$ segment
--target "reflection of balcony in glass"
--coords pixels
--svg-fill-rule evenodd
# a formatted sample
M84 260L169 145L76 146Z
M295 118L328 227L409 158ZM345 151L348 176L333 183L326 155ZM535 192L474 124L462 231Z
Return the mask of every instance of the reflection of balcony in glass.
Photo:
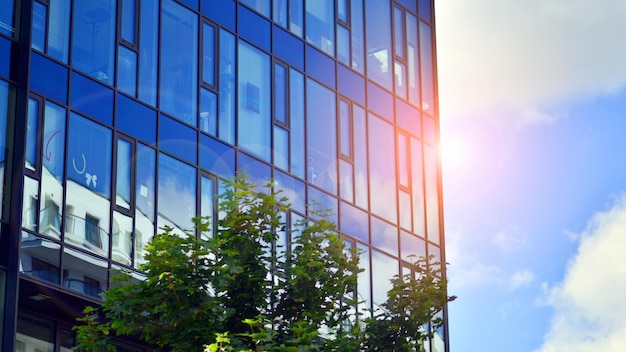
M60 232L61 216L59 210L59 206L53 201L49 199L45 199L45 207L41 211L41 217L40 232L45 235L52 237L59 238Z
M100 227L99 226L99 219L86 214L86 219L70 213L65 214L65 241L73 244L78 245L105 256L108 254L108 232Z

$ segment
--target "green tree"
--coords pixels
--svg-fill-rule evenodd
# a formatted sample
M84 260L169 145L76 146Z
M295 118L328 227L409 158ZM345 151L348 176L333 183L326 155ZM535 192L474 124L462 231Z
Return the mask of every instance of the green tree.
M376 351L409 350L383 344L387 338L403 339L415 344L428 334L422 328L448 302L443 268L433 270L429 259L419 259L413 266L414 276L394 278L388 301L383 307L383 312L366 319L355 309L359 254L354 248L348 249L337 233L335 225L325 219L323 214L313 214L316 219L294 224L290 244L284 249L277 245L278 232L289 231L281 217L289 210L287 200L268 183L262 193L242 175L237 175L219 197L219 216L213 236L206 236L211 226L210 218L195 218L195 229L181 234L170 228L155 236L146 249L145 264L139 267L145 274L145 280L133 280L129 273L119 273L118 279L122 284L111 288L103 294L102 307L88 307L76 329L79 350L90 351L115 350L107 341L112 336L134 335L159 349L178 351L262 351L344 351L367 350ZM391 346L388 350L379 346Z

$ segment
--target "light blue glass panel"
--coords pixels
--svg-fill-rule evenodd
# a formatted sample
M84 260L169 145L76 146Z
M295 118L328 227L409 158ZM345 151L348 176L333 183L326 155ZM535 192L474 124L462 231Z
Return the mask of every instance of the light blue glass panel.
M403 99L407 99L406 78L406 68L404 64L396 60L394 63L395 74L394 72L395 90L397 96Z
M63 275L62 284L64 288L84 294L96 299L101 299L100 294L107 290L108 265L107 261L97 257L89 255L70 247L65 246L62 251Z
M341 198L350 202L354 202L354 178L353 165L350 163L340 158L340 192Z
M431 114L434 114L435 109L434 102L434 75L432 39L430 26L420 21L419 31L420 45L420 63L421 71L422 93L422 101L421 106L422 110Z
M391 254L396 255L398 254L398 229L394 226L373 216L371 218L371 243L373 247L383 250Z
M57 284L60 282L60 245L54 242L32 234L23 231L21 237L20 264L20 271L27 275L43 280Z
M134 45L135 39L135 29L136 7L136 0L122 0L122 4L121 35L122 39Z
M302 38L304 25L303 24L303 0L289 0L289 30L294 34Z
M431 21L432 12L431 1L433 0L418 0L418 10L420 18L421 18L429 22Z
M380 84L384 87L390 90L392 89L392 62L391 39L391 18L390 1L366 0L366 6L365 10L367 23L376 23L375 27L371 25L366 27L367 49L367 74L369 78Z
M350 33L348 29L343 26L338 24L337 27L337 59L342 63L350 67L350 52L351 48L350 43Z
M140 8L140 32L139 41L140 39L139 51L141 60L139 64L139 85L138 98L152 106L156 106L157 94L158 33L158 23L159 13L158 9L159 1L142 1Z
M240 2L245 4L249 6L251 8L262 14L264 16L269 18L270 16L270 6L271 2L267 0L240 0Z
M398 274L398 260L373 249L372 252L372 282L376 284L373 285L373 301L374 309L380 308L380 305L386 301L387 297L387 292L392 288L391 279Z
M329 55L334 57L334 39L335 21L334 17L335 9L333 0L306 0L306 40L313 45Z
M159 160L158 195L158 228L165 226L169 226L175 229L176 232L193 228L192 218L196 216L196 172L194 168L165 154L159 153Z
M218 137L229 143L234 144L235 140L235 90L236 40L235 36L222 28L220 31L219 53L220 57L219 66L219 109L218 116L219 120L218 127Z
M284 124L287 124L287 82L286 69L283 65L275 64L274 67L274 116L275 120Z
M404 228L410 231L412 228L412 224L411 219L412 215L411 198L410 194L404 190L399 190L399 225Z
M119 138L117 142L116 187L116 205L120 206L127 209L130 209L131 201L131 184L132 160L132 146L130 142Z
M289 138L289 132L280 126L274 125L274 165L284 170L288 170L289 162L289 146L288 142Z
M439 202L438 179L438 165L437 152L435 148L426 145L424 148L424 172L426 195L426 213L428 237L429 240L436 244L440 243L439 233L440 229L439 216Z
M217 131L217 95L212 91L208 90L204 88L201 88L200 117L200 129L216 137Z
M116 0L84 0L74 2L73 17L72 65L72 66L99 80L112 85L114 76L114 58L116 37L115 33L116 21Z
M423 166L422 145L420 141L414 137L410 137L411 157L412 192L413 208L413 232L425 238L425 214L424 201Z
M396 203L396 177L395 148L394 131L393 126L372 114L369 114L369 141L370 181L371 211L394 223L397 221Z
M14 0L5 0L0 2L0 32L10 37L14 36L15 28L13 27L14 23Z
M406 22L407 44L407 62L408 84L408 100L414 105L420 107L420 80L418 60L418 50L419 46L418 33L418 19L413 15L407 12Z
M114 261L126 265L130 265L132 259L133 227L133 218L122 214L114 210L113 216L112 235L112 251L111 256Z
M370 248L362 243L357 243L357 248L361 253L359 264L359 268L363 270L357 275L357 288L359 305L359 309L364 315L364 317L370 317L369 309L371 309L371 283Z
M161 28L161 52L159 96L161 109L179 119L193 126L197 126L198 74L198 23L196 14L171 0L164 0L162 5ZM172 38L172 33L176 33L176 40Z
M324 218L334 224L338 224L338 200L324 192L314 187L310 186L308 188L308 203L309 216L316 219Z
M62 181L64 173L64 156L65 134L65 109L57 105L47 101L45 105L44 122L44 130L42 155L44 170L54 176L57 180Z
M290 69L289 92L290 90L290 108L289 112L290 116L290 123L291 167L291 172L295 175L301 178L305 178L305 130L304 126L305 122L304 109L304 76L296 70Z
M117 84L119 89L127 93L132 96L136 96L137 59L137 53L121 45L118 48L118 80Z
M242 148L267 161L271 161L271 69L269 56L243 41L239 41L238 66L238 86L239 90L238 109L238 145Z
M209 217L209 226L210 232L205 232L201 233L202 238L207 238L213 236L213 220L215 217L215 209L214 205L215 199L215 183L213 179L202 175L201 180L201 194L200 215L204 217Z
M288 0L274 0L273 5L273 21L277 24L284 28L287 28L288 22L287 18L288 10L287 6Z
M337 16L338 20L345 22L343 23L347 23L349 22L348 11L348 1L350 0L338 0L337 3Z
M203 44L202 48L203 52L202 73L202 77L204 82L211 85L215 85L215 28L207 23L203 23Z
M355 204L368 210L368 192L367 145L367 129L366 114L364 109L356 105L353 105L354 146L354 172Z
M37 158L37 139L39 127L38 116L39 118L39 101L29 97L28 106L27 133L25 167L31 170L35 170ZM3 129L0 129L0 138L5 135L4 127L5 128L4 119L0 119L0 125ZM4 107L2 100L3 96L0 96L0 109ZM0 95L1 93L1 86L0 88ZM1 110L0 115L3 114Z
M403 59L405 55L404 46L405 41L404 34L404 17L403 10L395 5L393 8L393 31L394 47L394 51L395 55Z
M424 240L409 233L405 231L401 231L401 258L407 262L414 263L418 257L426 255L426 246Z
M37 1L33 2L33 15L32 24L31 43L31 47L42 52L45 52L45 46L47 18L47 6L44 5Z
M366 243L369 243L370 232L369 229L368 213L349 204L344 202L340 202L340 228L341 232Z
M68 63L69 55L69 42L70 18L70 0L50 0L49 3L50 18L47 35L48 45L48 55L64 63Z
M408 143L407 136L402 133L398 133L397 137L398 145L398 152L397 156L398 162L399 182L400 186L409 187L409 171L408 148Z
M361 73L363 73L365 68L364 59L364 34L363 11L363 0L351 0L351 34L352 68Z
M339 101L340 135L340 148L341 154L348 157L352 157L352 133L350 103L342 99Z
M136 206L135 213L134 244L134 262L135 268L143 262L146 246L153 236L155 231L154 221L156 190L155 180L156 170L156 152L152 149L138 142L136 156L136 189L135 202Z
M336 108L335 93L308 78L307 83L307 142L308 146L307 151L307 180L312 183L328 191L333 194L337 194L337 153Z

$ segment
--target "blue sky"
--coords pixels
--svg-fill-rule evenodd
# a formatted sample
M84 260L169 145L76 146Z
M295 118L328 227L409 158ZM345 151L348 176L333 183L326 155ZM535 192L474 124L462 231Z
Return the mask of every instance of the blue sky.
M626 46L622 37L626 30L626 2L619 0L592 1L588 0L436 0L436 14L445 220L451 293L460 297L449 306L451 351L455 352L494 351L520 352L585 351L626 351L626 225Z

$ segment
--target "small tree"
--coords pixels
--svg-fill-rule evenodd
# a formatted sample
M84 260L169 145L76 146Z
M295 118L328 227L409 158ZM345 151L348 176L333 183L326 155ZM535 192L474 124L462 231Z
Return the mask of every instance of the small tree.
M377 347L387 338L401 339L414 345L427 334L420 329L449 301L442 267L433 271L429 260L420 259L412 266L415 274L409 278L396 277L383 312L369 319L362 318L355 309L359 254L355 249L347 249L332 223L319 214L320 220L295 224L300 230L293 233L288 248L279 248L276 243L278 231L285 228L280 215L288 210L287 201L267 183L267 192L260 192L243 176L236 176L220 196L217 229L212 237L196 235L210 231L210 222L205 218L195 218L195 229L181 235L168 228L154 237L146 249L145 263L139 267L146 275L145 280L132 282L129 274L121 273L118 280L125 284L111 288L103 294L103 305L99 308L88 307L80 321L85 323L76 327L79 350L90 351L115 350L108 342L109 335L133 335L160 349L166 348L175 351L279 351L395 350ZM401 324L399 332L393 330Z

